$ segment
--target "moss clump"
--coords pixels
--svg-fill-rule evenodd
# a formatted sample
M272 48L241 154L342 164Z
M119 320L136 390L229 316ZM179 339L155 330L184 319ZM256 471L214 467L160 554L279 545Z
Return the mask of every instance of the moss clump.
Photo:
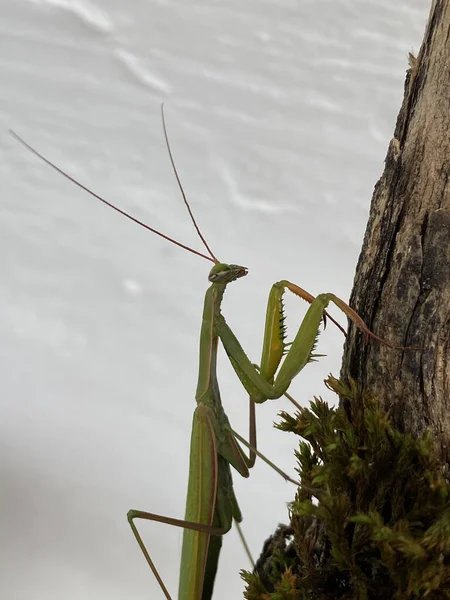
M279 429L295 433L303 438L296 456L302 484L290 506L292 526L278 531L268 541L254 573L243 572L242 576L247 583L245 595L246 600L289 600L306 599L329 600L450 599L450 487L444 468L438 461L430 434L415 439L396 430L378 401L359 389L353 380L347 385L331 377L326 382L328 388L339 395L340 405L334 408L316 397L309 408L302 408L293 416L282 412Z

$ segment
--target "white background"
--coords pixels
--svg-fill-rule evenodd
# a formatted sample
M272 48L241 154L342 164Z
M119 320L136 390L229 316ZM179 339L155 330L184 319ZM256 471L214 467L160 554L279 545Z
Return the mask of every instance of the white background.
M315 293L330 291L348 299L374 185L379 176L402 97L408 50L418 52L430 3L417 0L256 0L128 0L0 0L0 353L0 597L5 600L145 599L163 598L127 526L126 511L133 507L178 517L184 514L190 430L197 374L200 318L210 264L159 239L105 208L36 159L6 133L10 126L62 167L121 207L186 243L201 249L177 190L162 136L159 105L164 100L171 144L179 172L201 228L220 260L248 265L249 276L230 287L224 302L224 315L254 362L259 360L267 295L272 282L286 277ZM234 479L249 543L256 557L265 538L287 517L286 504L296 491L260 462L248 480ZM176 596L182 531L151 523L142 527L147 544L171 591ZM329 357L306 369L291 389L301 403L325 391L322 381L331 370L337 375L343 338L330 325L318 348ZM278 410L287 406L280 400L258 408L260 449L292 473L295 438L271 429ZM214 598L239 598L243 586L237 571L249 567L234 530L226 535ZM220 360L219 375L224 405L234 427L247 434L247 399L225 359ZM299 301L288 301L290 335L300 320Z

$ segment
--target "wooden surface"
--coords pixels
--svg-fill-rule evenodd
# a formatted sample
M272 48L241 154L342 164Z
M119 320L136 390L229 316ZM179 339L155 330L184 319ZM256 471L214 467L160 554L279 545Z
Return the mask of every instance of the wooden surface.
M428 428L432 430L444 459L449 457L450 430L449 369L448 364L450 309L450 199L448 185L450 169L450 6L448 1L437 0L432 5L423 43L417 58L410 56L410 65L405 84L405 96L386 158L384 172L375 187L369 220L357 269L350 303L376 334L399 346L419 345L424 351L386 349L375 343L364 344L362 336L352 328L346 344L342 370L342 376L350 375L381 398L393 416L399 429L418 435Z

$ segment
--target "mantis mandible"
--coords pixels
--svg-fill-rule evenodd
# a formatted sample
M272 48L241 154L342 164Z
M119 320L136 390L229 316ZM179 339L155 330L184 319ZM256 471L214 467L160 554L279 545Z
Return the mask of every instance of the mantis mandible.
M210 600L212 594L223 535L231 529L233 518L238 524L242 517L233 489L231 465L244 477L248 477L256 457L255 403L262 403L269 399L277 399L287 392L291 382L313 358L321 321L328 317L342 330L341 326L325 312L330 301L348 316L363 333L390 347L392 346L372 333L353 309L331 292L314 297L294 283L283 279L272 286L268 300L261 358L259 367L252 364L221 312L221 304L227 285L247 275L248 271L244 266L220 262L214 255L198 227L180 182L169 145L164 116L162 111L164 134L170 159L179 188L191 219L208 254L203 254L173 239L130 215L90 190L43 156L13 132L14 136L33 153L61 174L103 203L150 231L214 264L208 275L210 285L205 295L200 339L198 384L195 396L197 405L194 412L191 439L189 475L185 519L181 520L142 511L130 510L127 518L138 543L167 600L171 597L147 550L134 521L138 519L157 521L184 528L178 600ZM237 440L222 406L217 378L216 366L219 338L238 377L250 398L250 411L249 456L245 455ZM292 343L287 343L284 321L283 296L286 290L307 301L310 305Z

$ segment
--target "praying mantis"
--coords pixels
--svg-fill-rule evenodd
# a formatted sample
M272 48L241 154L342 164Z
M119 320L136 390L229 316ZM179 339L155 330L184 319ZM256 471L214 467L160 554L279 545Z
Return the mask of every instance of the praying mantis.
M162 112L164 134L173 170L189 215L207 254L200 252L173 239L130 215L81 184L38 152L13 132L14 136L33 153L57 171L101 202L155 234L214 264L207 277L210 285L205 295L200 337L198 382L195 397L197 405L194 412L191 439L189 475L185 516L184 520L131 509L126 516L134 535L167 600L172 598L149 554L134 521L141 519L160 522L184 528L178 596L178 600L211 600L223 536L231 529L233 520L238 524L242 517L233 488L231 465L242 477L247 477L258 453L256 447L255 404L279 398L286 393L292 381L315 356L314 352L321 322L328 318L343 330L325 310L331 301L365 334L388 346L389 344L372 333L353 309L332 293L321 294L316 297L290 281L282 280L272 286L268 300L260 366L255 366L249 359L221 312L221 304L227 285L249 274L245 266L220 262L210 249L197 224L180 182L169 144L164 117ZM222 405L217 377L217 358L219 339L236 374L250 398L250 428L247 457L238 442ZM284 320L283 295L287 289L310 305L293 341L287 344Z

